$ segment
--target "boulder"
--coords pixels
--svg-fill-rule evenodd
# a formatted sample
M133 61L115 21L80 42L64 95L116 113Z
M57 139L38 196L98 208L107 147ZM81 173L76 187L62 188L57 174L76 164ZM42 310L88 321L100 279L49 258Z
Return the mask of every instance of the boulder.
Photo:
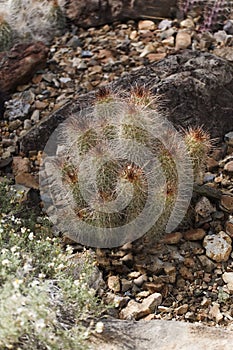
M139 69L109 85L116 91L129 90L132 85L136 84L145 86L151 90L155 97L158 97L159 108L164 115L171 121L176 128L187 128L191 126L204 126L204 129L209 132L212 138L218 138L221 140L225 134L233 129L233 65L229 62L223 59L208 53L198 52L187 50L182 52L172 55L160 61ZM30 130L19 140L20 150L26 154L30 150L43 150L44 147L49 137L59 124L73 113L75 113L93 103L95 96L94 91L83 95L75 96L73 100L62 107L44 119L38 124Z

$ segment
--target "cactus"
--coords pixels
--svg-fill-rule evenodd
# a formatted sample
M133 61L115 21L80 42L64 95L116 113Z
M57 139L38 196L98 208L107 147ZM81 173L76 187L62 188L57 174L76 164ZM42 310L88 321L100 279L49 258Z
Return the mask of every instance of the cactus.
M156 111L155 99L152 93L143 87L136 86L131 89L130 93L115 94L106 88L102 88L97 92L94 105L69 118L59 128L58 132L61 152L52 157L45 157L44 163L40 173L41 190L42 196L46 196L47 188L44 184L49 182L49 190L53 205L48 208L45 200L45 205L58 219L60 207L63 220L61 227L66 226L67 234L73 239L89 245L106 247L120 245L126 241L138 239L135 233L139 227L146 235L150 242L155 241L163 234L172 217L178 221L184 217L179 217L178 212L187 209L187 186L192 186L192 166L194 170L194 178L197 179L204 166L205 160L210 147L209 136L200 128L190 129L183 133L179 132L170 126L169 122ZM93 236L87 239L88 233L84 230L81 234L75 223L81 221L95 228ZM142 213L147 218L145 222L140 220ZM122 231L117 230L122 227Z
M64 0L45 0L41 1L37 0L5 0L0 3L0 9L6 13L8 22L13 32L15 41L24 41L41 40L47 44L57 35L63 34L66 27L66 24L64 12Z
M0 51L4 51L8 50L11 46L13 42L13 35L11 27L4 17L4 15L0 15Z
M232 13L233 9L233 0L180 0L178 3L178 7L183 15L187 15L191 10L199 9L199 13L202 14L201 21L200 30L204 31L205 30L213 30L218 28L223 25L224 21L229 18Z

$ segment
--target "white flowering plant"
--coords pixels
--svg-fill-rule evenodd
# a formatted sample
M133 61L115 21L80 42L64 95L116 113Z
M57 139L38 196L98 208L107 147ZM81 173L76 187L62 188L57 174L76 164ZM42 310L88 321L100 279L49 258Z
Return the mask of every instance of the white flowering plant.
M63 248L59 237L53 237L50 227L46 218L40 217L36 219L25 215L23 206L19 202L20 196L11 184L4 182L0 182L0 200L1 204L0 217L0 342L0 349L84 349L89 348L86 340L93 325L84 327L84 320L101 314L104 307L100 302L94 290L90 288L88 282L95 268L93 259L87 250L83 254L83 268L78 279L73 272L75 268L72 257L73 251L71 246Z

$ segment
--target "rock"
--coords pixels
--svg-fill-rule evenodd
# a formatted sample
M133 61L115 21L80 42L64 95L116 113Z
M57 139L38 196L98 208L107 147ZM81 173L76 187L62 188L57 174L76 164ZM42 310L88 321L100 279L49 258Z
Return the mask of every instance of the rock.
M40 116L40 111L36 109L35 109L32 114L31 117L31 121L35 123L39 122Z
M139 277L134 279L133 282L136 286L141 287L144 282L147 281L147 277L145 274L140 276Z
M6 167L11 164L11 163L13 159L10 155L9 157L5 158L1 157L0 162L0 169L2 169Z
M160 240L165 244L171 244L171 245L179 243L179 242L182 238L183 236L181 232L173 232L175 233L170 233L165 235L163 239Z
M228 145L233 146L233 131L228 132L230 133L225 134L224 139L224 141L228 143Z
M233 61L233 48L231 47L223 47L221 48L216 48L213 50L213 54L215 54L215 55L225 59L231 62Z
M223 30L227 32L227 33L232 35L233 33L233 20L231 19L229 19L229 21L228 19L224 25Z
M128 280L124 278L122 278L121 281L121 289L122 293L126 292L127 291L131 288L132 288L132 284L133 282Z
M231 217L226 223L225 229L227 234L232 238L233 238L233 220Z
M201 197L198 201L195 207L195 212L200 216L203 218L208 218L211 214L215 212L216 209L212 205L207 197Z
M14 176L17 176L18 174L29 173L30 169L30 162L28 158L23 158L19 156L15 156L17 157L13 157L13 159L12 168Z
M179 272L182 277L186 280L192 281L194 280L194 276L193 275L192 270L188 269L186 266L182 266L181 268L180 266Z
M143 20L139 21L138 25L138 29L141 30L155 30L156 28L155 23L153 21L149 20Z
M226 283L227 283L227 287L231 295L232 293L233 295L233 272L224 272L222 276L223 281Z
M2 62L0 70L0 90L6 94L7 94L15 90L18 85L22 85L28 82L31 78L35 72L44 66L46 61L48 52L48 48L41 42L34 42L36 43L24 44L18 44L13 47L9 52L0 52L0 61Z
M8 126L9 131L13 131L19 128L19 126L23 125L22 124L22 120L21 122L19 119L15 119L17 120L14 120L9 123L9 128Z
M132 245L133 246L131 242L127 242L129 243L125 243L120 249L124 251L128 251L132 249Z
M184 238L187 240L194 241L198 240L202 240L205 237L206 233L203 229L199 228L195 229L191 229L185 232L184 234Z
M205 270L206 272L210 273L216 268L216 264L206 256L205 255L202 255L198 256L199 261L200 259L201 264Z
M171 283L175 283L176 279L176 267L172 265L168 265L164 266L164 272L167 273L165 274L169 276L169 282Z
M145 2L144 0L134 1L126 0L102 1L92 0L87 3L85 0L66 0L66 15L70 21L72 21L76 26L85 28L98 26L115 21L123 21L129 19L139 19L143 17L147 18L147 16L155 18L165 18L170 16L174 11L176 4L176 0L158 0L155 2L150 0Z
M140 55L140 57L144 57L151 53L156 52L157 46L151 43L150 43L148 44L147 44Z
M116 293L119 292L120 292L121 289L119 276L109 276L108 279L107 284L109 289Z
M233 196L230 194L223 194L221 198L220 207L225 211L229 213L233 213Z
M147 53L147 58L148 58L150 62L156 62L161 60L165 58L167 54L165 53L149 53L148 55Z
M148 297L144 299L142 303L139 303L133 300L130 300L126 308L122 309L120 313L120 318L125 320L134 319L138 320L146 316L155 311L156 307L160 305L162 301L162 295L159 293L153 293Z
M158 29L159 29L163 31L171 27L172 23L172 21L167 19L162 20L159 24L158 27Z
M180 22L180 28L192 28L192 30L195 26L195 25L192 19L191 18L188 18L184 19L184 20Z
M230 161L226 163L224 167L224 170L227 172L232 174L233 172L233 161Z
M109 304L113 304L115 308L120 308L120 309L126 306L129 300L129 298L128 297L124 297L116 295L110 292L107 292L105 298L104 297L105 302L109 305Z
M179 30L176 36L175 49L178 50L184 49L188 48L191 44L191 35L185 30Z
M189 308L189 305L188 304L184 304L180 306L175 309L175 313L178 315L183 315L187 313Z
M205 247L206 251L206 255L213 260L217 262L221 262L226 261L229 259L230 254L232 250L232 245L231 247L232 242L231 238L223 231L222 231L217 234L213 235L209 235L205 236L203 243L204 248Z
M164 288L165 284L162 282L146 282L143 284L143 288L144 288L150 292L150 293L161 292L165 289Z
M216 160L212 157L208 157L207 160L207 170L211 172L217 170L219 166L219 164L217 160Z
M171 36L167 38L163 40L162 39L162 43L164 46L168 46L173 47L175 42L175 40L173 36Z
M216 323L218 323L223 320L223 315L220 311L220 305L217 303L213 302L213 304L210 308L209 313L209 317L212 317L210 318L215 319Z
M19 174L15 176L15 183L18 184L23 185L23 186L35 189L39 189L39 182L37 178L31 174L29 173L19 173Z
M104 335L103 342L99 343L99 337L94 347L95 350L110 350L109 340L111 334L111 350L119 350L131 348L139 350L156 349L163 350L167 349L178 350L198 350L214 349L223 350L231 350L232 348L233 336L232 331L228 330L223 327L211 327L198 323L183 322L183 321L178 322L173 320L165 321L167 320L138 321L140 322L111 319L103 319L104 327ZM189 313L189 318L191 319L193 313Z
M154 93L158 96L162 96L162 110L170 121L177 127L181 126L185 128L189 126L203 125L210 133L212 138L221 137L226 133L232 130L233 116L233 100L231 97L233 93L233 88L230 83L233 78L233 67L227 62L208 53L194 52L187 50L181 54L171 55L160 61L148 66L119 79L110 86L118 91L124 89L128 90L136 82L139 84L144 84ZM24 136L20 140L20 148L22 152L27 152L32 149L35 150L42 150L53 130L73 112L77 112L86 107L92 102L95 97L94 93L90 92L75 99L47 117L46 117L34 127ZM196 102L190 105L190 100ZM204 117L211 115L211 119Z

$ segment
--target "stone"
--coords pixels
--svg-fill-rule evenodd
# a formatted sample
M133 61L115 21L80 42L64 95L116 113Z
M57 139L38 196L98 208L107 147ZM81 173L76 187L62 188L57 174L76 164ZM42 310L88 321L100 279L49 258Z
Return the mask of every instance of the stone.
M222 276L223 281L227 284L227 287L231 295L232 293L233 295L233 272L224 272Z
M146 45L142 52L141 51L140 57L144 57L151 53L157 52L156 51L157 47L155 47L157 46L151 43L150 43Z
M179 272L182 277L186 280L193 281L194 279L194 277L191 269L190 271L186 266L182 266L181 268L180 266Z
M179 30L176 36L175 49L178 50L184 49L188 48L191 44L191 36L187 31L183 30Z
M119 321L112 319L105 318L103 321L105 330L109 329L105 334L105 341L98 344L97 342L94 347L95 350L110 350L110 345L112 350L119 350L130 348L139 350L156 349L163 350L167 349L178 350L180 349L185 350L204 350L208 349L221 350L231 350L232 348L233 337L232 330L221 327L207 326L199 322L189 322L170 320L160 320L158 319L145 322L144 320L138 322L127 320L129 321ZM194 312L189 312L185 315L185 319L192 321ZM109 343L109 333L113 337Z
M130 319L134 319L138 320L154 312L156 308L157 307L161 304L162 300L162 295L159 293L153 293L148 297L144 299L142 303L139 303L133 300L130 300L127 305L127 307L122 309L119 315L121 319L129 320Z
M195 26L195 25L192 19L191 18L188 18L184 19L184 20L180 22L180 28L194 28Z
M139 21L138 25L138 29L141 30L155 30L156 28L156 26L154 22L150 20L141 20L143 21Z
M224 141L228 143L228 145L233 146L233 131L228 132L230 133L225 134L224 139Z
M162 242L166 244L171 244L171 245L179 243L183 236L181 232L172 232L174 233L169 233L165 235L163 239L161 239Z
M25 130L29 130L31 128L32 124L30 119L26 119L25 121L24 119L24 128Z
M203 243L203 245L205 248L207 257L208 257L217 262L223 262L228 260L232 250L232 241L230 237L223 231L213 235L209 235L205 236Z
M162 282L146 282L143 284L143 288L144 288L150 292L150 293L161 292L165 289L164 288L165 284Z
M0 60L2 63L1 67L0 84L0 91L6 93L6 94L14 91L18 85L22 85L28 82L37 70L45 66L47 58L48 52L48 48L41 42L36 42L32 43L17 44L8 52L0 52Z
M8 127L9 131L13 131L17 129L22 125L22 121L18 120L20 119L15 119L17 120L14 120L10 122Z
M165 53L149 53L148 55L147 53L147 58L148 58L150 62L156 62L161 60L165 58L167 54Z
M216 210L213 206L210 201L207 197L201 197L198 201L196 205L195 206L195 212L203 218L207 218Z
M141 0L139 1L125 1L121 0L107 1L98 1L94 0L89 2L85 0L67 0L65 5L66 11L66 16L68 20L75 24L75 26L86 28L94 27L114 22L124 22L130 18L131 20L135 19L137 20L141 18L162 18L171 17L176 5L176 0L165 0L149 1L148 4Z
M214 171L216 171L218 169L219 165L218 161L216 160L212 157L208 157L207 160L206 165L207 163L207 170L211 172Z
M199 228L195 229L191 229L185 232L184 234L184 238L187 240L194 241L198 240L202 240L205 236L206 234L205 230L201 229L202 228Z
M162 20L159 24L158 27L158 29L159 29L163 31L171 27L172 23L172 21L167 19Z
M109 304L113 304L115 308L124 308L127 304L129 300L129 298L128 297L124 297L117 295L114 294L110 292L107 292L104 298L105 302L109 305Z
M28 158L23 158L19 156L15 156L17 157L13 157L12 168L14 176L18 176L16 175L24 173L29 173L30 169L30 162Z
M178 315L183 315L187 313L189 308L188 304L184 304L180 306L175 309L175 313Z
M18 184L23 185L23 186L35 189L39 189L39 182L36 176L31 175L33 174L27 173L19 173L19 174L15 176L15 183Z
M144 274L134 279L133 282L136 286L141 287L144 282L147 281L147 276Z
M220 305L218 303L214 302L213 302L212 306L210 308L209 313L209 317L213 319L218 323L223 320L223 315L220 311Z
M115 90L119 91L123 89L128 90L137 80L141 84L145 84L152 91L156 91L156 95L161 97L163 104L163 109L168 119L176 126L187 127L191 126L202 125L208 129L212 138L221 137L232 129L233 117L233 101L229 96L233 94L233 89L230 83L233 78L233 67L228 62L208 53L187 50L179 54L171 55L160 61L139 69L116 81L110 85ZM73 100L62 107L42 120L25 135L19 140L20 150L26 153L31 149L42 150L53 130L73 112L85 108L92 103L95 98L94 92L90 92L84 95L77 94ZM195 103L195 108L190 108L190 97ZM211 114L211 119L207 118ZM217 93L221 90L222 94ZM224 74L227 70L228 74Z
M233 161L230 161L226 163L224 167L224 170L227 172L232 174L233 172Z
M120 248L120 249L124 251L128 251L132 249L132 243L130 242L126 243Z
M227 221L226 222L225 230L228 235L232 238L233 238L233 219L231 218Z
M173 47L175 42L175 38L172 36L171 36L167 38L163 40L162 39L162 43L163 45Z
M36 109L35 109L32 114L31 117L31 121L33 121L35 123L39 122L40 116L40 111Z
M175 283L176 279L176 267L172 265L168 265L164 266L164 272L167 273L165 274L169 276L169 282L171 283Z
M121 288L119 276L109 276L108 279L107 284L109 289L116 293L119 292L120 292Z
M121 289L122 293L126 292L127 291L131 288L132 288L132 284L133 282L128 280L124 278L122 278L121 281Z
M230 194L223 194L221 198L220 205L221 209L223 209L223 210L228 212L229 213L233 213L233 196Z
M205 255L201 255L199 256L198 257L199 261L200 259L201 264L208 273L210 273L216 268L216 264L210 259Z

